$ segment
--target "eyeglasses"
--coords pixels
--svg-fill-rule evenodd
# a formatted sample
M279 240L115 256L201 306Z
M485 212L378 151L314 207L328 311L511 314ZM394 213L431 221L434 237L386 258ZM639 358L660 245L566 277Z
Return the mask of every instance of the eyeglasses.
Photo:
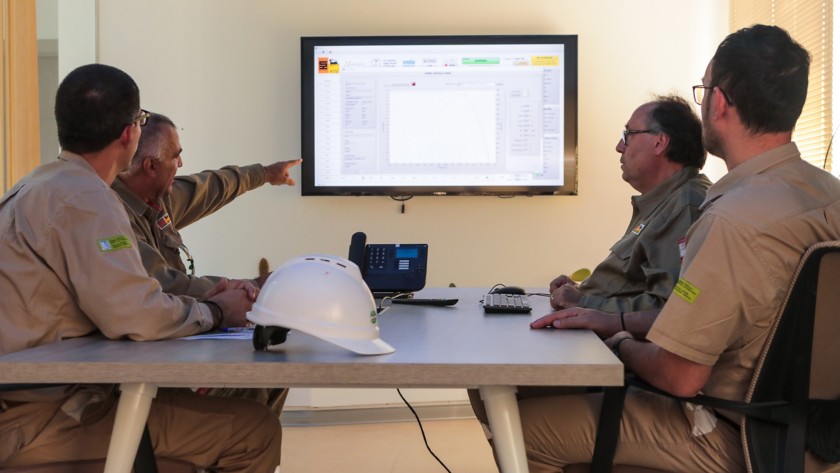
M634 130L626 129L622 130L621 141L626 145L628 142L628 136L636 134L654 134L659 133L653 130Z
M697 105L702 105L706 90L714 90L715 86L696 85L692 87L694 99ZM719 87L718 88L726 100L727 104L732 105L732 103L725 91Z
M151 114L148 111L141 109L139 115L133 120L132 124L133 123L138 121L140 126L144 126L147 122L147 121Z

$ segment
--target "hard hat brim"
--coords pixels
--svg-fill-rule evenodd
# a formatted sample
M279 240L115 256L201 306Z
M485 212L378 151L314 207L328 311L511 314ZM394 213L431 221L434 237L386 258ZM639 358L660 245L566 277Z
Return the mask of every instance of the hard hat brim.
M361 355L379 355L392 353L396 350L390 345L379 338L368 340L359 340L335 339L324 337L317 337Z

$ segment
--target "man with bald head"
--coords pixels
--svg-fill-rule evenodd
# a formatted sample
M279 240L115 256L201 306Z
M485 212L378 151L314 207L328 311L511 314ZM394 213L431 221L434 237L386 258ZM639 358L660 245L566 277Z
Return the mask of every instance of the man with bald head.
M616 148L620 155L622 178L641 194L632 197L633 214L624 235L611 247L609 256L597 266L591 275L578 286L567 276L561 275L550 283L551 307L560 310L535 322L535 329L562 320L571 327L593 329L603 337L611 336L626 327L630 320L625 320L625 313L636 312L640 320L632 322L641 333L652 323L655 312L661 309L676 284L683 255L687 230L700 214L699 208L711 183L699 170L705 163L706 154L702 144L701 122L688 102L677 96L661 96L636 108L628 121Z

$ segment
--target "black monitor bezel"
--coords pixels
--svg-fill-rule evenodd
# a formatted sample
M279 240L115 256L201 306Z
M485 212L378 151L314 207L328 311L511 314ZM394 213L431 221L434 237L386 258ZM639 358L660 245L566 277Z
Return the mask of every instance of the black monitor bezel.
M303 160L301 172L301 196L384 196L479 195L507 196L522 195L530 196L543 195L578 195L578 46L577 35L437 35L433 36L315 36L301 37L301 153ZM315 63L314 47L325 44L340 46L347 45L425 45L454 44L458 45L477 44L563 44L565 57L564 98L564 185L560 186L402 186L316 186L314 180L315 161L314 112L314 79Z

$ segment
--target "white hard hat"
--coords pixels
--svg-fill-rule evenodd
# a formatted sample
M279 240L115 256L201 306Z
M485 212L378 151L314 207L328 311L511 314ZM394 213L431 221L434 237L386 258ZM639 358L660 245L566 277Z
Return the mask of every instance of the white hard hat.
M279 267L269 276L250 312L246 314L247 319L257 325L254 335L254 345L256 349L265 349L268 345L283 342L288 329L300 331L363 355L385 354L394 352L394 348L379 338L376 304L370 291L362 278L358 267L347 259L330 255L307 255L290 260Z

